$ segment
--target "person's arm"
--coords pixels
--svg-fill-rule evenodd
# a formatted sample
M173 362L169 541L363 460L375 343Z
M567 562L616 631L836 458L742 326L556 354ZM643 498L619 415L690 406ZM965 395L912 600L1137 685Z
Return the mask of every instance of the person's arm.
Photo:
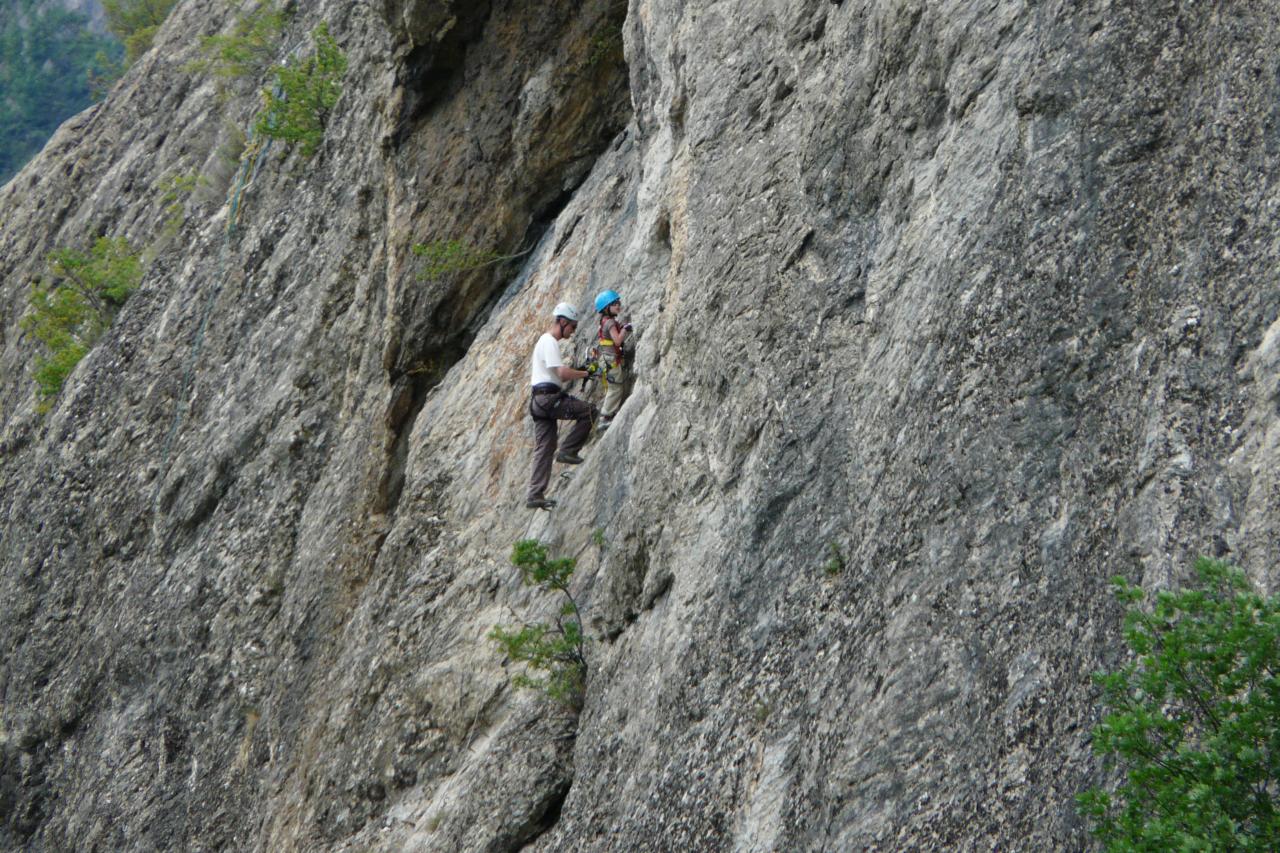
M562 382L567 382L587 376L588 372L584 370L579 370L560 362L560 352L557 346L553 354L549 349L547 352L547 361L546 365L548 369L553 370ZM554 356L556 363L551 365L550 361Z
M610 318L606 325L606 332L609 338L618 349L619 352L629 332L629 324L622 324L615 318Z
M569 381L589 376L588 371L576 369L566 365L561 365L556 368L557 374L562 381Z

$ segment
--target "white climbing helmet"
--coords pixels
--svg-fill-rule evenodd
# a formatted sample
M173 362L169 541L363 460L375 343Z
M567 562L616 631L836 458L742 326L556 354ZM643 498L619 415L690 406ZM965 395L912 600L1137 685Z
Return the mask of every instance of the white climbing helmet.
M561 302L555 306L554 315L557 318L562 318L576 324L579 322L578 312L574 306L566 302Z

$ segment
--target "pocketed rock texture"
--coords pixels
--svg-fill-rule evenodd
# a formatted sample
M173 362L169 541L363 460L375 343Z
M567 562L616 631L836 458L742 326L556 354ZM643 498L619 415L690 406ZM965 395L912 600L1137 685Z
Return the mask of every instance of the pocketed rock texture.
M242 188L258 147L243 144L262 80L221 82L190 70L202 35L230 31L237 12L219 0L186 0L105 102L71 121L0 194L0 570L0 847L55 850L624 850L1081 849L1089 844L1072 795L1107 778L1088 749L1097 700L1088 674L1120 659L1119 614L1106 583L1117 572L1152 586L1180 582L1198 553L1230 557L1267 590L1277 583L1280 464L1277 197L1280 11L1266 4L793 1L700 4L665 0L466 4L417 0L298 4L278 57L309 51L306 33L325 20L351 64L315 158L274 145ZM617 288L639 332L631 392L614 424L554 479L552 513L526 511L528 354L554 303L568 298L587 315L575 344L591 337L590 297ZM18 325L47 252L104 234L127 237L150 260L143 283L44 417L35 414L29 341ZM546 617L555 603L521 586L507 555L527 536L579 561L574 583L591 634L585 709L574 717L509 684L517 670L486 637L492 626ZM513 258L428 278L411 245L452 240ZM170 177L205 175L176 218L160 199Z

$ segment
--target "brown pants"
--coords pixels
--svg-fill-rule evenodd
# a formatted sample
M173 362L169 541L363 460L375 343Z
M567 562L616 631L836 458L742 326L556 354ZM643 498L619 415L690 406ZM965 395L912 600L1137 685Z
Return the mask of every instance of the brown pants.
M597 413L596 407L564 392L534 392L530 402L530 413L533 418L535 441L532 472L527 499L532 500L543 498L550 479L553 459L557 448L559 420L571 420L575 421L561 449L565 453L575 453L585 444Z

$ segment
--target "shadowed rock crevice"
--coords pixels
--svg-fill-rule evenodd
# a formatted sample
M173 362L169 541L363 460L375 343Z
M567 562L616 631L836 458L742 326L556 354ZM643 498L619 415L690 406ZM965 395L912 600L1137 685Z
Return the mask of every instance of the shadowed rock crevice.
M569 778L558 783L546 791L542 800L537 803L525 822L513 829L510 836L496 839L487 849L493 853L515 853L535 845L539 838L554 828L561 816L561 812L570 792L573 779Z
M397 82L401 98L389 142L392 147L398 147L411 137L419 124L428 119L432 109L460 90L468 47L480 37L491 12L491 2L463 3L446 2L426 4L412 0L387 0L386 11L389 22L406 44L407 53L400 67Z

